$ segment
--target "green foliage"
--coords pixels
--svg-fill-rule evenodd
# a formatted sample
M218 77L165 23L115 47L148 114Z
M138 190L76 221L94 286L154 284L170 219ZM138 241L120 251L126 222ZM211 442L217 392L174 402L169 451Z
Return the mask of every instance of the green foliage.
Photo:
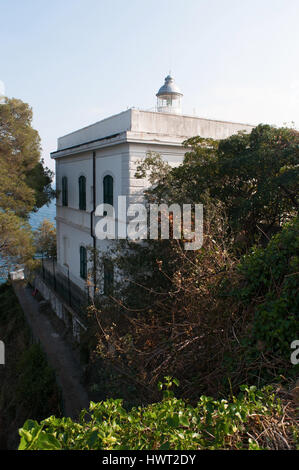
M52 198L55 197L55 192L51 186L53 177L53 173L46 167L44 165L44 161L42 158L31 170L27 171L25 179L26 183L34 192L35 202L34 209L35 211L44 205L49 203Z
M40 419L48 414L53 408L53 404L58 403L60 398L56 386L56 381L55 374L52 368L49 367L47 360L39 344L33 344L24 352L17 365L19 377L16 392L17 399L20 400L25 407L31 410L31 416L34 416Z
M34 234L34 242L36 249L37 253L42 254L46 257L56 257L56 229L54 224L45 218L40 224Z
M0 339L5 342L6 366L0 368L0 414L1 418L0 437L0 443L5 442L8 449L16 449L18 445L18 428L29 418L41 420L53 413L60 415L61 405L61 395L57 386L54 372L49 368L45 356L38 344L32 344L32 335L16 296L10 283L0 284Z
M232 228L236 230L245 230L247 236L257 235L259 227L267 232L275 225L279 225L282 218L289 214L298 212L299 175L298 170L299 156L298 133L288 128L277 128L267 125L260 125L253 129L250 135L242 134L236 135L220 142L218 152L218 176L216 184L212 187L211 194L221 199L227 208Z
M4 270L4 274L12 263L17 264L25 263L30 264L35 251L33 244L33 237L28 222L15 215L12 211L7 211L5 212L0 212L0 235L1 233L0 248L1 259L0 272Z
M171 387L180 383L170 376L165 377L165 383L159 382L158 387L163 396L161 401L127 410L122 400L111 399L97 403L91 402L89 411L83 410L78 423L66 418L59 419L53 416L41 422L28 420L20 431L20 449L250 449L295 448L298 441L293 418L285 415L286 407L275 396L272 389L244 386L238 396L234 396L241 383L262 384L290 371L290 344L299 330L298 317L299 225L296 216L298 212L298 133L289 129L260 125L249 134L241 133L220 141L196 137L185 142L187 150L183 164L171 169L158 154L151 154L138 166L136 176L142 178L148 176L152 187L147 192L148 202L185 203L205 203L204 246L197 252L183 252L180 242L153 240L143 244L122 242L103 256L91 251L91 257L96 259L98 281L102 278L105 259L111 255L116 268L121 270L126 281L114 286L114 295L103 298L90 307L89 317L94 316L98 328L97 351L109 370L110 363L137 388L141 386L143 403L155 401L154 384L165 374L175 375L183 385L181 395L193 402L175 398ZM215 399L205 395L209 394L220 398L229 383L231 399ZM121 389L111 374L113 386ZM240 260L240 253L250 253ZM237 241L243 236L243 245Z
M0 318L1 338L5 343L9 343L10 339L13 339L14 334L14 330L21 330L23 334L29 342L29 330L24 320L24 315L22 310L13 291L11 286L7 283L2 283L4 284L0 284ZM13 322L11 327L10 322Z
M32 128L32 110L29 105L17 99L11 99L5 98L4 102L0 104L0 165L1 169L0 176L0 207L5 210L8 209L13 210L17 215L24 216L34 209L48 202L55 195L50 188L52 178L52 174L48 169L43 167L43 162L40 158L40 138L37 131Z
M277 382L283 374L287 379L295 376L297 367L290 363L290 346L298 331L298 223L294 221L298 211L299 177L298 133L291 129L259 125L250 134L240 133L219 141L198 136L185 142L186 152L183 164L172 169L158 154L150 153L137 167L136 178L148 177L151 187L147 192L147 201L169 204L204 203L203 247L199 250L188 252L184 250L182 240L148 240L144 243L127 243L123 240L111 253L115 269L121 270L122 276L115 280L114 294L95 304L90 316L94 315L97 330L98 352L102 360L112 365L141 390L142 399L150 402L156 400L154 386L166 373L178 377L183 385L178 394L194 401L203 393L217 397L226 395L228 384L234 394L241 383L256 385ZM107 390L119 386L120 380L108 380L102 376ZM97 281L101 280L104 257L99 255ZM285 222L294 220L291 224L284 229ZM250 254L242 260L243 253Z
M5 98L0 105L0 209L1 213L0 228L0 253L2 260L2 267L7 269L11 263L26 263L31 259L34 252L33 243L29 227L26 221L30 212L37 209L52 199L55 194L51 187L52 175L51 171L43 166L43 162L40 158L40 138L37 131L32 128L32 109L20 100Z
M269 387L259 390L254 387L243 386L238 398L234 396L231 400L215 400L210 397L202 396L195 407L169 393L159 402L142 407L135 407L128 411L123 408L121 399L109 400L98 403L91 402L89 412L83 410L77 423L68 418L57 419L54 415L40 422L28 420L19 432L21 437L19 450L61 450L65 449L96 450L100 449L109 450L149 450L153 449L166 450L225 449L229 448L242 449L270 448L276 445L270 439L256 438L254 436L262 435L262 420L280 420L283 414L282 405ZM172 382L177 382L168 376L165 386L168 393ZM288 422L288 431L293 426Z
M150 180L153 186L148 192L148 198L152 201L163 201L169 203L195 203L206 202L202 199L208 192L214 203L221 203L225 208L229 223L229 232L236 235L243 235L247 247L251 245L254 239L273 232L285 218L298 212L299 204L298 198L299 188L299 153L298 132L287 128L276 128L272 126L259 124L250 134L240 132L225 139L217 141L200 137L191 138L185 142L186 152L183 164L168 171L163 167L162 159L151 155L139 165L136 177L143 177L150 172Z
M253 248L252 252L244 257L238 268L239 273L243 276L242 287L237 290L236 297L245 305L251 305L255 307L255 312L251 337L251 341L258 342L263 349L277 353L286 358L290 356L290 344L297 336L299 328L299 219L295 218L283 227L281 233L273 236L266 248L258 247Z

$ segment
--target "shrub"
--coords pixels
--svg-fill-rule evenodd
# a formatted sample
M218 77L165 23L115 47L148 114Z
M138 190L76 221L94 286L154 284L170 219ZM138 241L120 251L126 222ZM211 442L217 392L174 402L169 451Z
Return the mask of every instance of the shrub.
M53 369L48 365L46 357L39 344L33 344L25 351L18 363L17 367L19 375L16 392L17 399L21 401L24 407L31 410L31 414L39 419L47 415L54 409L59 409L61 400L60 391L57 387L55 373Z
M251 338L251 342L259 343L263 349L280 355L285 358L289 358L290 352L290 345L293 340L297 339L296 335L299 330L299 219L295 218L285 226L280 233L272 237L266 248L254 248L250 254L245 256L238 269L243 279L243 285L237 294L238 299L245 305L252 305L255 311Z
M254 387L243 386L240 395L229 400L217 400L203 395L195 407L180 399L175 398L169 389L175 380L167 377L163 399L159 402L143 407L136 407L127 412L122 405L122 400L112 399L98 403L91 402L88 413L85 409L81 413L79 422L74 422L69 418L59 419L52 416L40 423L30 420L26 421L23 428L19 431L21 438L19 450L60 450L65 449L102 450L163 450L172 449L177 450L212 449L278 449L295 448L298 443L295 421L288 412L288 406L283 406L270 387L259 390Z

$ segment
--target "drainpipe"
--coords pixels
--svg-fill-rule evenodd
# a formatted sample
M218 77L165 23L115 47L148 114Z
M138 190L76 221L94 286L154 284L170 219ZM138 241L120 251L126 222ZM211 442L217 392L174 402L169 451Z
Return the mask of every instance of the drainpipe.
M70 280L69 271L69 267L67 267L68 271L68 293L69 305L72 306L71 297L71 293Z
M94 296L95 298L96 288L96 236L95 236L93 228L94 216L96 208L96 153L97 152L93 151L92 159L93 177L93 208L90 214L90 234L93 239L93 274L94 292Z

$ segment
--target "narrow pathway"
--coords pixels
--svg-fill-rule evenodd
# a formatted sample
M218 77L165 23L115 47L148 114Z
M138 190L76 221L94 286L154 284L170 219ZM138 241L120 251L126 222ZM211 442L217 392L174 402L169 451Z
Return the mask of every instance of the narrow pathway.
M45 314L39 312L39 303L32 295L32 289L26 286L23 281L13 281L13 287L32 332L33 336L40 341L42 347L46 355L50 366L55 370L58 384L61 388L64 406L64 415L73 419L76 419L83 408L88 408L89 402L87 394L84 388L80 382L81 376L81 366L72 353L70 348L53 327L49 319Z

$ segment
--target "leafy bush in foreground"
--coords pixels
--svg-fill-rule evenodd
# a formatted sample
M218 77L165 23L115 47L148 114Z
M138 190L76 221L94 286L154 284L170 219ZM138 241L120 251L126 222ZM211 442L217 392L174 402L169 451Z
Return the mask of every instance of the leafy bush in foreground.
M133 408L127 412L122 406L122 400L109 400L98 403L91 402L89 412L83 410L77 423L68 418L59 419L53 416L39 423L28 419L20 431L21 441L18 450L64 450L73 449L92 450L97 449L112 450L146 450L157 449L162 450L173 449L177 450L212 449L264 449L295 448L299 444L295 421L290 415L286 416L286 408L269 387L259 390L254 387L243 386L239 397L232 397L231 401L214 399L203 395L196 406L192 407L183 400L175 398L169 388L175 380L168 377L163 400L145 407Z

